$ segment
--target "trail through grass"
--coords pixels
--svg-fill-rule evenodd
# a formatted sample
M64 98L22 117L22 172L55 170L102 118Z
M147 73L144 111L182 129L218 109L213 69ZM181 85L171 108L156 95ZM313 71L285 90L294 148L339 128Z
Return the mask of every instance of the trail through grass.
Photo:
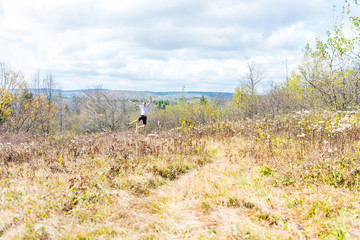
M360 237L358 212L360 198L345 189L336 189L332 187L295 189L291 187L283 188L276 187L272 183L272 177L262 172L257 165L252 165L252 159L242 158L232 158L230 150L218 145L219 154L213 162L200 168L195 169L166 186L157 189L149 196L134 202L139 212L147 213L140 218L144 225L128 238L149 239L296 239L313 238L336 239L352 239ZM238 139L234 144L244 143L243 139Z

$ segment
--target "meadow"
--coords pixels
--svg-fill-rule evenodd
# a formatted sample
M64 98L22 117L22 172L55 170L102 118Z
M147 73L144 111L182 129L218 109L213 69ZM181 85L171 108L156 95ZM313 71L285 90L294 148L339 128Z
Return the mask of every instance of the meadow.
M149 100L148 91L144 100L136 92L123 96L97 85L70 96L64 96L52 73L35 73L31 82L26 82L23 73L0 61L0 239L240 239L360 239L360 97L360 64L360 19L353 11L359 6L359 1L345 1L340 15L327 32L326 37L316 38L313 44L304 45L302 62L290 73L285 57L286 77L283 82L271 82L272 76L265 74L253 55L246 63L246 72L229 100L220 93L210 98L187 98L184 85L181 95L175 99L155 97L149 112L149 123L145 130L136 132L125 124L138 117L138 108L131 106L127 99L136 97L137 103ZM259 88L267 87L260 93Z
M229 122L215 121L211 123L183 122L182 126L168 130L149 130L137 133L131 130L121 132L51 135L47 137L3 134L0 155L0 239L356 239L360 238L360 199L359 195L360 163L360 112L300 111L282 115L255 117L251 119Z

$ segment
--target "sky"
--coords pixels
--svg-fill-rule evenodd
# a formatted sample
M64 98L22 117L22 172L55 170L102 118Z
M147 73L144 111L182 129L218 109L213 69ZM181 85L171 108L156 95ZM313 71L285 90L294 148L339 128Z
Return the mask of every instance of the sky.
M263 87L272 82L283 82L286 76L285 61L289 70L295 70L302 57L302 50L307 42L313 43L317 36L323 37L333 24L335 15L333 5L340 9L344 2L340 0L187 0L65 0L60 1L38 0L0 0L0 61L23 73L26 80L30 82L37 71L44 75L50 71L63 90L82 89L98 85L108 89L121 90L164 91L181 91L184 86L186 91L208 91L233 92L247 73L247 61L253 61L261 68L264 74Z

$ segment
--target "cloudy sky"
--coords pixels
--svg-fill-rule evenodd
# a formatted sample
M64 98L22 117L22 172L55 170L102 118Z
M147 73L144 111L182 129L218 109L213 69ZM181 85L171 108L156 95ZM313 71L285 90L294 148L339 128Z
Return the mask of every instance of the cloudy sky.
M295 68L302 56L302 49L307 42L313 42L316 36L324 36L334 21L333 5L341 6L344 2L340 0L154 0L64 0L60 1L38 0L0 0L0 60L23 72L26 80L30 81L35 71L42 73L51 71L63 89L79 89L100 84L107 89L162 91L180 91L184 85L187 90L232 92L246 73L246 61L250 59L262 66L267 81L281 82L285 77L285 58L290 69Z

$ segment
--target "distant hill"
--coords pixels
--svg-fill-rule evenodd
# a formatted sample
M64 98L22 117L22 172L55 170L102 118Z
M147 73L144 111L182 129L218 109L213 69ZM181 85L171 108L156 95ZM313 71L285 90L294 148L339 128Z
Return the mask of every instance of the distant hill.
M183 92L179 91L179 92L174 91L164 92L142 91L122 90L112 90L104 89L104 91L114 94L120 99L139 99L137 100L148 99L151 95L154 99L161 100L175 100L181 98L183 95L187 99L199 99L203 94L205 98L222 98L226 100L231 99L233 93L223 92L196 92L198 91ZM66 90L62 91L63 95L69 97L73 95L77 95L83 93L88 90L81 89L83 90Z
M233 93L223 92L199 92L195 91L183 92L157 92L145 91L148 93L155 94L163 98L174 99L181 98L183 94L185 98L192 98L199 99L203 94L205 98L218 98L231 99Z
M226 100L231 99L233 93L225 92L209 92L191 91L187 92L175 91L157 92L149 91L144 91L122 90L116 90L102 89L110 94L116 95L120 99L135 99L140 100L147 99L151 96L156 100L175 100L181 98L183 95L187 99L199 99L203 94L205 98L221 98ZM55 94L61 91L62 95L66 98L70 98L76 95L80 95L89 90L87 89L80 89L78 90L54 90ZM40 92L47 92L46 89L40 89ZM28 90L32 92L38 92L33 89Z

